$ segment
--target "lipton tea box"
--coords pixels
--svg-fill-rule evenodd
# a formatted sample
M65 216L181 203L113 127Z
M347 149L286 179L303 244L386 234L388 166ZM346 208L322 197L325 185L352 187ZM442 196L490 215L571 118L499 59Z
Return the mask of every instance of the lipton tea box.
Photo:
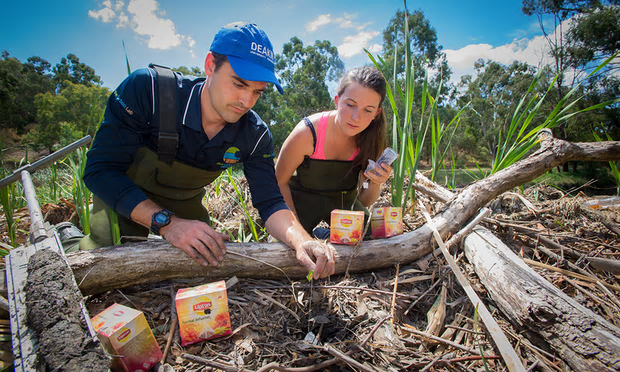
M362 235L364 220L364 211L334 210L331 212L330 235L330 243L354 245L358 243Z
M162 357L162 353L142 312L119 304L113 304L90 320L104 348L112 357L112 371L140 372L147 371L160 361Z
M224 280L207 284L178 290L175 301L180 329L180 334L183 346L192 344L217 337L228 335L232 333L227 300L226 285Z
M403 230L402 215L402 207L381 207L373 209L371 216L371 238L378 238L389 237L402 234Z

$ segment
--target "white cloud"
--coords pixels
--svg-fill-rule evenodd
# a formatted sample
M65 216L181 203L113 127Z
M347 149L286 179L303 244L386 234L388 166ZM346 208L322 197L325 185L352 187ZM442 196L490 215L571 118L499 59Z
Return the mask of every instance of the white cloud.
M177 34L174 23L168 19L160 18L158 9L159 5L157 1L153 0L131 0L127 8L128 12L133 15L132 24L135 32L139 34L147 37L147 43L149 48L166 50L180 45L184 35Z
M124 12L125 2L120 0L115 1L114 3L110 0L105 0L101 2L102 8L96 11L91 9L87 14L92 18L101 20L106 23L116 20L116 27L121 28L129 26L138 34L145 37L149 48L166 50L179 46L185 39L191 49L196 42L190 37L182 35L177 33L173 21L165 18L165 14L160 10L158 1L154 0L130 0Z
M338 46L338 50L339 54L342 58L349 58L364 52L363 49L365 48L372 52L376 53L382 49L381 45L375 44L370 44L371 40L380 34L378 31L362 31L356 35L350 36L346 36L343 41L343 43Z
M88 15L93 18L97 19L101 19L102 22L107 23L111 22L116 16L115 12L110 8L108 7L104 7L104 8L97 11L89 10Z
M312 32L318 30L318 27L319 28L332 22L330 14L322 14L324 15L319 15L316 19L306 24L306 29L308 32Z
M542 36L537 36L530 39L524 38L515 38L510 44L494 47L488 44L471 44L457 50L445 50L446 57L453 73L451 78L453 82L458 82L463 75L475 75L474 62L479 59L492 60L504 64L509 64L515 61L525 62L534 66L540 66L552 63L552 58L549 54L550 49L548 41ZM555 32L562 32L568 29L567 24L568 20L563 24L563 28L558 27ZM553 39L556 35L552 34L548 36Z

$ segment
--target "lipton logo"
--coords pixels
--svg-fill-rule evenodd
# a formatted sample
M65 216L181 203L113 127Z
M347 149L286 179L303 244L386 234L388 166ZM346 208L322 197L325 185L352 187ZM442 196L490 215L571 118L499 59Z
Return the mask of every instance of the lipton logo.
M129 337L131 333L131 329L127 328L123 328L120 333L117 337L117 340L122 343L128 341Z
M353 221L352 222L352 218L350 216L346 216L342 218L341 217L340 223L342 226L347 227L351 226Z
M392 211L390 214L390 215L392 218L396 218L398 216L398 212L396 211Z
M213 306L212 302L210 298L206 296L201 296L197 298L196 298L192 304L192 310L195 314L200 315L208 315L211 313L211 309Z

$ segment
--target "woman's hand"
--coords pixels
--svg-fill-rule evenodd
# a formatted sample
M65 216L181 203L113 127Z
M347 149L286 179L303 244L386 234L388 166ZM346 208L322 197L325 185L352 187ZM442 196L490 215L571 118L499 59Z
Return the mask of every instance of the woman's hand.
M368 179L373 183L380 185L386 182L390 178L392 171L392 167L386 164L380 164L382 165L377 164L373 170L364 172L364 176Z

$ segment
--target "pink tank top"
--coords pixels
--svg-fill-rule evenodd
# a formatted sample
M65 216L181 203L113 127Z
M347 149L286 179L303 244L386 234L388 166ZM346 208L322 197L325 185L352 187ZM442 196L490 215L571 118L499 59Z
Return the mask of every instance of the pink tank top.
M330 111L323 113L320 119L317 127L316 140L316 145L313 153L310 157L311 159L326 160L324 151L327 126ZM349 161L353 161L360 151L358 147L354 152Z

